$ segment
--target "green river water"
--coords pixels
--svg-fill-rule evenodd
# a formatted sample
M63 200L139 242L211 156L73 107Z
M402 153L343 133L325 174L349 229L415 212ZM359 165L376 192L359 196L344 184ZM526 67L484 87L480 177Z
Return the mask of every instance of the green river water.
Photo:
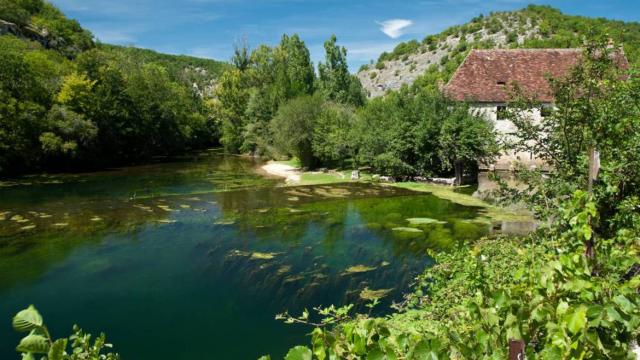
M363 289L388 291L377 311L383 313L408 290L413 278L432 262L426 250L442 251L490 232L491 225L478 208L464 207L427 194L372 184L349 183L323 186L284 187L282 180L265 178L256 172L256 161L209 152L172 162L83 174L26 177L1 183L0 192L0 359L19 359L15 347L20 337L11 329L10 318L19 310L32 303L40 310L55 337L68 336L74 323L93 333L104 332L124 359L254 359L266 353L280 359L290 346L306 342L309 328L284 324L274 319L275 314L288 310L297 315L302 309L322 305L355 303L358 309L364 310Z

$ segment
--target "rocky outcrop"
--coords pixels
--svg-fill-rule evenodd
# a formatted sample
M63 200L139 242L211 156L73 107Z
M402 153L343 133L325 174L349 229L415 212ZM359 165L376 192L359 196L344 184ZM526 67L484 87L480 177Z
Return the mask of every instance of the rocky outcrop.
M66 54L76 54L83 50L75 46L70 45L64 38L52 34L46 29L37 27L31 24L22 26L16 24L5 20L0 19L0 35L10 34L22 38L38 42L45 48L60 50Z
M0 19L0 35L11 34L18 36L22 36L22 32L20 30L19 26L13 23Z

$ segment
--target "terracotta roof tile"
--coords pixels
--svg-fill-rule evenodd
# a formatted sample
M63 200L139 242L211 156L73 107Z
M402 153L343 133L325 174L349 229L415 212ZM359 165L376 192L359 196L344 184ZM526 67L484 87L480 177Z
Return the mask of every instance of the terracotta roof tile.
M497 49L495 50L472 50L454 74L444 90L446 95L455 100L461 101L492 102L509 102L509 92L516 83L528 96L534 96L538 101L550 103L553 99L547 77L560 77L567 74L577 63L582 53L582 49ZM629 67L623 55L621 67Z

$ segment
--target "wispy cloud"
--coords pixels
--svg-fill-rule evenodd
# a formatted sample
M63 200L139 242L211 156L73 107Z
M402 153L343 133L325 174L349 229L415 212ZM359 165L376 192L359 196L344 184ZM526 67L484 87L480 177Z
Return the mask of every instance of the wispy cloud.
M413 21L405 19L391 19L381 22L377 22L380 26L380 30L388 36L394 39L398 38L405 33L405 29L412 25L413 25Z

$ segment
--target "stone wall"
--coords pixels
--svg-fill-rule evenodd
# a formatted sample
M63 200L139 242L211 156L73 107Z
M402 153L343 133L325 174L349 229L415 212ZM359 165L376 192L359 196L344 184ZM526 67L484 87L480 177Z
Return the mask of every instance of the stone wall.
M493 122L496 131L501 142L511 142L515 140L516 127L510 120L498 120L497 112L498 106L506 106L502 103L479 103L471 105L471 110L474 114L482 116ZM518 162L529 168L534 166L538 168L543 168L547 165L533 153L527 152L515 152L509 151L501 154L495 163L489 166L480 164L480 170L513 170ZM539 122L542 118L540 109L534 109L525 115L535 122Z

